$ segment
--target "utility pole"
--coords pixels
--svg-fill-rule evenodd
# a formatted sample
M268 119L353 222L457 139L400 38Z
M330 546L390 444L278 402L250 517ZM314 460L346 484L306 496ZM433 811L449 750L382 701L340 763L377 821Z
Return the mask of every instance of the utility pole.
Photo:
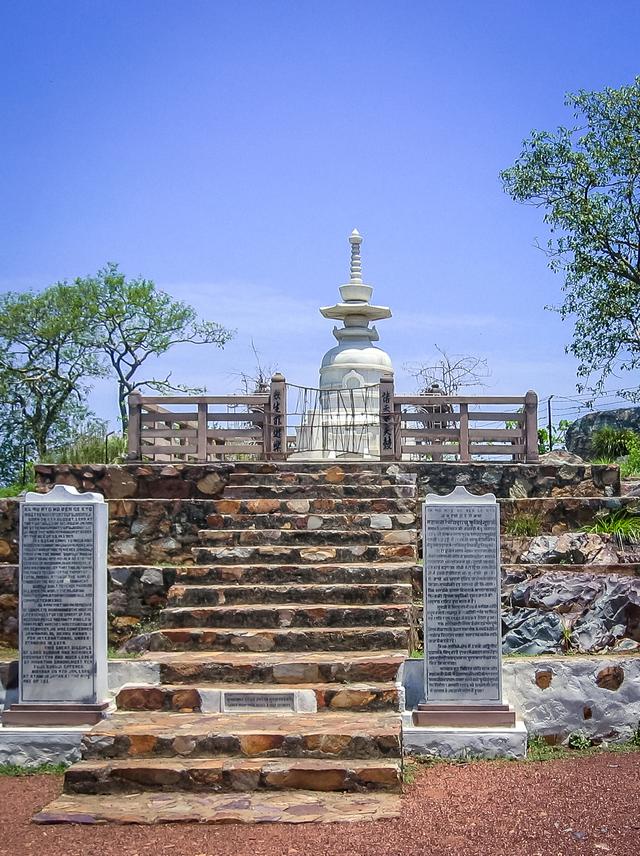
M553 440L552 429L553 431L552 422L552 406L551 401L554 396L550 394L548 401L548 433L549 451L551 452L553 449Z

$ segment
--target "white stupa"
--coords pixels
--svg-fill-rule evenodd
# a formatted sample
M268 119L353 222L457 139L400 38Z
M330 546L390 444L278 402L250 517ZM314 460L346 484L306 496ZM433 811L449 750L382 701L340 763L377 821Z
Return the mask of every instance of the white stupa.
M343 321L343 327L334 327L333 333L338 343L323 356L320 371L320 392L319 399L312 412L307 413L298 435L298 447L306 458L379 458L379 380L384 375L394 374L391 359L387 353L373 344L379 340L378 332L370 322L392 317L389 307L372 305L370 301L374 288L363 283L360 249L363 239L355 228L348 239L351 246L350 281L340 287L341 302L319 309L325 318Z

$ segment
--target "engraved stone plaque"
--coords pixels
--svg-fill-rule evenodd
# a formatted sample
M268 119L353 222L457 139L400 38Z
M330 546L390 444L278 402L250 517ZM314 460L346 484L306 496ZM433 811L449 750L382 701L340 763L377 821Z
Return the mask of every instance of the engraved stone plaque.
M279 693L273 692L233 692L225 691L224 696L224 709L230 712L235 711L241 712L250 711L284 711L293 712L295 708L294 692L283 692Z
M425 691L427 703L458 704L502 704L499 544L499 508L494 495L475 496L458 486L451 495L443 496L427 495L423 515L424 560L424 587Z
M74 488L58 485L48 494L28 493L21 505L20 538L20 691L18 709L22 705L55 707L64 713L63 706L102 705L107 697L106 579L107 507L102 496L94 493L80 493Z

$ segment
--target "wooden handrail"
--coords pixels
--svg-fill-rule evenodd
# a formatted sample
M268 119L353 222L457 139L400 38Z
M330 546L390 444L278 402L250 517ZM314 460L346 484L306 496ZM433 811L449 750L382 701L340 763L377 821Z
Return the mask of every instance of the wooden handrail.
M128 460L154 459L202 462L228 455L246 455L269 460L284 460L296 450L287 429L287 385L284 377L277 373L272 377L269 392L246 395L200 395L144 396L137 392L130 393L129 400ZM395 395L393 375L381 377L379 388L379 402L380 460L430 457L434 462L453 457L461 462L470 462L476 455L509 457L513 460L531 462L538 461L537 426L537 394L530 390L525 396ZM501 428L474 426L475 422L512 422L513 426ZM244 427L210 428L208 424L217 420L225 426L243 422ZM518 406L518 412L509 412L503 405ZM172 410L172 406L189 407L189 411ZM477 406L490 406L491 410L473 410ZM217 413L215 407L228 408Z

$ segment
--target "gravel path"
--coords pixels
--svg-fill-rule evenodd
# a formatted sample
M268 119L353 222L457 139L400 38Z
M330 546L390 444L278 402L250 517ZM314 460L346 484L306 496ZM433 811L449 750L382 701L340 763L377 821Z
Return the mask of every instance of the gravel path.
M640 753L631 753L532 763L477 763L464 766L444 765L420 769L415 783L405 789L402 819L379 823L308 825L223 826L169 825L152 827L130 826L35 826L29 822L31 815L59 793L62 777L0 778L0 855L13 856L192 856L328 856L372 856L376 854L416 856L570 856L574 854L636 856L640 853Z

